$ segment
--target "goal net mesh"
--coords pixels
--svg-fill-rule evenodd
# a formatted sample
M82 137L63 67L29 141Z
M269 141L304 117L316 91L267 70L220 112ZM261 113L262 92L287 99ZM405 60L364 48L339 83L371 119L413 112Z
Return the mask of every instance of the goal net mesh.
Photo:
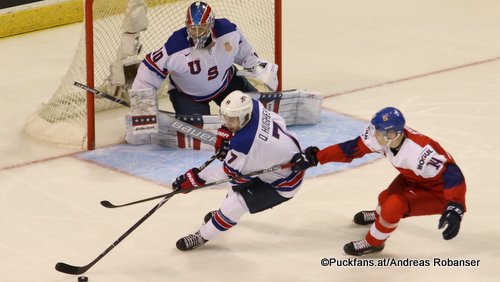
M124 19L129 18L137 18L136 10L130 8L135 5L146 5L147 28L139 33L138 40L142 46L135 59L139 61L143 59L144 55L161 47L175 30L184 27L187 9L193 0L93 0L92 11L92 20L93 28L87 33L84 24L76 52L69 67L58 88L49 100L41 105L36 112L29 117L25 127L25 132L36 139L67 146L85 148L87 144L87 114L96 114L87 112L85 91L72 85L76 81L86 84L87 78L86 63L91 59L94 64L94 85L96 89L109 93L110 68L112 64L121 54L121 43L124 32ZM227 18L237 25L255 47L260 57L264 58L270 61L275 61L275 8L273 0L214 0L206 1L212 8L217 18ZM104 98L95 98L95 112L109 109L121 106ZM86 58L86 37L92 36L94 57ZM84 0L86 6L92 0ZM126 95L118 98L126 100ZM145 19L139 17L141 21Z

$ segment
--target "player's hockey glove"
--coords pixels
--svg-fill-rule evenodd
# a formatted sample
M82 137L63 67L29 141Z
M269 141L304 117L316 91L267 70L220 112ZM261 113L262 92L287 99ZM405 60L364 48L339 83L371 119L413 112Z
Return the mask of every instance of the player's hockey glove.
M182 193L188 193L192 191L194 189L198 187L202 186L207 182L205 181L198 176L199 172L200 172L198 168L192 168L184 174L177 177L175 181L172 183L172 187L174 191L181 190Z
M442 233L444 239L449 240L453 238L458 234L460 227L461 220L463 216L463 211L464 209L462 204L455 202L449 202L439 221L438 229L442 229L447 225L445 229Z
M317 166L318 162L316 155L319 150L319 148L314 146L309 146L311 147L307 147L303 153L301 152L295 154L292 159L292 162L295 163L291 170L294 172L299 172L304 170L310 167Z
M226 127L224 126L220 126L222 127L218 129L216 141L214 146L215 148L215 152L218 153L217 158L218 159L222 161L224 160L229 150L229 142L230 140L233 136L232 132Z

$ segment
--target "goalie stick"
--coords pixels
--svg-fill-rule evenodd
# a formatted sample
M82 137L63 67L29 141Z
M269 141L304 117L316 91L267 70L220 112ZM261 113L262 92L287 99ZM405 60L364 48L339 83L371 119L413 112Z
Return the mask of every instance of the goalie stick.
M215 134L201 129L194 126L190 124L176 119L172 117L170 126L179 132L188 135L201 141L207 144L214 145L216 138ZM76 81L75 80L74 85L98 96L112 101L127 107L131 107L128 102L98 90L90 87ZM167 114L167 116L175 115L175 113L169 111L159 110L160 113Z
M265 169L256 171L243 175L241 175L235 178L229 178L223 179L208 183L202 186L195 188L197 189L220 184L231 181L231 180L254 176L267 173L276 171L292 167L295 163L288 163L284 164L278 165ZM106 200L100 202L103 207L110 208L116 208L128 206L149 201L157 199L164 197L171 197L176 194L176 191L165 194L159 195L153 197L147 198L140 200L119 205L112 204L112 203Z
M87 271L107 254L116 246L135 230L139 226L145 221L163 205L175 195L181 193L181 190L177 190L170 193L146 199L139 201L133 203L135 203L147 201L163 197L163 199L138 221L115 241L105 250L101 254L88 264L84 266L75 266L67 264L62 262L58 262L55 266L56 270L67 274L78 275L85 273ZM275 171L291 167L295 164L293 163L287 163L285 164L277 165L270 168L257 171L244 175L240 176L234 179L236 179L244 177L248 177ZM219 184L230 181L232 179L223 179L218 181L212 182L196 188L199 189L210 186Z

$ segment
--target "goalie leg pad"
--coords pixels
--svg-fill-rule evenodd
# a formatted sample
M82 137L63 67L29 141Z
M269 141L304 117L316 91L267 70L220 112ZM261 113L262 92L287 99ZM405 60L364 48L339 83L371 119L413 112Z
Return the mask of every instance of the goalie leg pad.
M310 91L302 90L298 90L297 110L295 118L294 124L299 125L315 124L319 122L321 111L322 104L323 100L323 96L319 93Z
M130 114L126 116L126 134L125 139L127 143L135 145L144 144L158 144L169 147L178 147L177 131L171 126L172 122L174 118L164 113L159 112L158 115L158 132L153 133L133 134L132 123L132 117Z
M137 135L151 134L158 133L158 105L156 95L154 89L144 89L146 90L131 91L129 92L130 98L131 111L126 117L126 141L132 144L142 144L140 142L144 142L145 137L143 136L135 138L133 137Z
M266 109L276 112L284 118L287 125L301 125L316 124L319 120L323 98L320 94L311 91L297 90L290 90L282 92L248 93L252 98L257 99L264 105ZM127 116L127 126L126 141L131 144L159 144L164 146L198 150L213 150L213 146L201 142L195 138L182 133L182 128L171 126L176 120L170 115L159 112L157 113L158 121L158 132L145 134L143 131L141 134L132 134L133 130L131 116ZM217 130L221 125L219 116L203 115L204 116L184 115L177 115L178 119L188 123L193 124L202 129L216 134Z
M183 128L182 125L177 126L173 117L163 113L159 113L159 119L160 125L158 134L152 135L152 142L164 146L195 150L209 150L213 151L213 145L208 144L199 140L202 139L205 140L209 137L200 130L199 135L200 139L196 138L187 134L183 134L184 130L191 130L188 128ZM177 116L178 119L201 129L204 131L208 131L215 134L220 126L220 120L218 116L190 116L184 115L182 116Z
M316 92L303 90L285 90L287 91L277 92L248 93L251 97L260 101L266 109L277 113L285 119L287 126L294 125L309 125L318 123L321 111L323 99L322 95Z
M215 141L203 131L207 131L216 134L217 130L220 126L220 118L217 116L177 116L176 120L172 115L160 112L158 114L158 133L142 134L131 134L131 130L127 130L126 141L131 144L158 144L163 146L187 149L196 150L208 150L213 151L213 145L210 145L208 141ZM176 123L177 119L190 124L200 128L200 132L195 132L191 132L191 135L185 134L191 128L184 128L181 123ZM127 118L127 128L131 128L131 119ZM194 133L195 137L199 135L199 139L192 137L193 133ZM200 141L201 138L204 142Z

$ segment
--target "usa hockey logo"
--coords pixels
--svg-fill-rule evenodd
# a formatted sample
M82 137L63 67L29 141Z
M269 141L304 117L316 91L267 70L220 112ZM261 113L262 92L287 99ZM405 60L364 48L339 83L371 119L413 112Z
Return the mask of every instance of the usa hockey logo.
M233 48L231 44L229 43L231 42L225 42L224 44L224 48L226 52L230 53L231 52Z

